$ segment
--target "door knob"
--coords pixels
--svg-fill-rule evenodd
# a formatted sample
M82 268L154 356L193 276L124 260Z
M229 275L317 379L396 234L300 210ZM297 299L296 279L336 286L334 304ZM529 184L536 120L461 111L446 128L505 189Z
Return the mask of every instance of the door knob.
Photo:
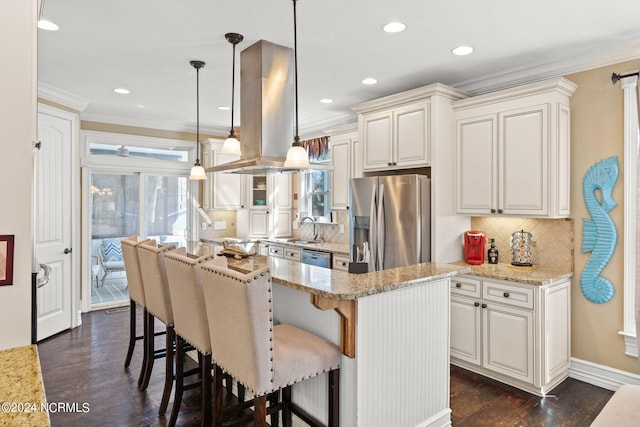
M63 252L65 253L63 254L68 254L72 252L72 248L65 248Z

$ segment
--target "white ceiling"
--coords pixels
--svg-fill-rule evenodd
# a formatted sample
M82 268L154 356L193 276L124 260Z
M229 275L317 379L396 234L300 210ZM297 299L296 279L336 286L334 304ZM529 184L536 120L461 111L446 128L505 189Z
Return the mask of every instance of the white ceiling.
M407 89L440 82L474 93L478 93L640 57L640 0L561 0L399 0L301 0L297 3L300 116L301 135L309 136L357 119L350 106ZM239 126L239 52L260 39L293 47L293 13L291 0L46 0L41 17L59 24L59 32L38 30L38 77L41 96L83 100L90 104L82 113L81 119L164 129L194 131L196 118L196 74L188 61L198 59L208 63L200 73L200 131L224 133L230 126L230 112L218 110L217 106L231 104L231 72L232 46L223 38L226 32L238 32L245 36L237 51L235 124ZM398 20L408 26L403 33L387 34L381 29L384 24ZM476 50L467 57L452 56L451 49L461 44L472 45ZM116 95L111 89L124 86L132 91L130 95ZM371 76L379 81L374 87L361 84L361 79ZM334 104L320 104L320 98L333 98Z

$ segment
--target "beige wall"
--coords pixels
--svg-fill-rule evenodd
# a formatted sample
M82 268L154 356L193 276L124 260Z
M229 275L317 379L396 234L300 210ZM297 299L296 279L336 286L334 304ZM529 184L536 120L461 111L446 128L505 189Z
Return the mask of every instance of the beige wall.
M626 356L623 338L617 333L623 329L623 215L624 205L623 192L624 188L623 119L623 93L619 83L613 87L610 77L613 72L623 73L640 69L640 60L637 60L565 76L580 86L571 99L571 215L575 220L575 244L574 249L575 275L572 281L572 357L638 374L640 370L640 363L637 359ZM615 294L611 300L603 304L595 304L589 301L581 294L579 278L590 255L581 252L583 218L590 218L582 194L582 180L589 167L599 160L612 156L619 156L620 174L612 195L618 206L611 210L610 214L617 228L618 242L612 258L601 274L614 282Z
M0 286L0 349L26 345L31 342L31 308L32 230L32 188L33 164L32 143L35 139L36 83L35 67L36 41L36 0L3 0L0 4L0 51L2 55L2 77L0 81L0 144L2 152L0 159L0 197L2 209L0 209L0 234L15 234L15 241L13 286Z

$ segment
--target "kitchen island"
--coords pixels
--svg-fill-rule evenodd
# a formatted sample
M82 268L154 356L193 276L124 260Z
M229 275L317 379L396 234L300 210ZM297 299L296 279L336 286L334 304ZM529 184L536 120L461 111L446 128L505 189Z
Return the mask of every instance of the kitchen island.
M278 258L256 256L238 260L229 258L229 267L242 272L249 272L266 265L270 266L273 283L274 320L300 327L340 346L343 351L340 385L341 389L341 426L450 426L449 391L449 299L450 277L469 272L468 267L445 264L426 263L365 274L353 274L342 271L326 269ZM321 421L326 422L328 382L326 376L317 376L294 386L293 399L306 410Z

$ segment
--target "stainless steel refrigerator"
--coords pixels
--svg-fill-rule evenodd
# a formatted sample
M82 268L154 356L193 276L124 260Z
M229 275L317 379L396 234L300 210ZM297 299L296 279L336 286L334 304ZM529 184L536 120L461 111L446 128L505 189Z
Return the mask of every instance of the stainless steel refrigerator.
M351 262L366 263L370 272L430 261L430 180L427 176L411 174L413 175L402 175L355 178L351 180L350 197L350 228Z

